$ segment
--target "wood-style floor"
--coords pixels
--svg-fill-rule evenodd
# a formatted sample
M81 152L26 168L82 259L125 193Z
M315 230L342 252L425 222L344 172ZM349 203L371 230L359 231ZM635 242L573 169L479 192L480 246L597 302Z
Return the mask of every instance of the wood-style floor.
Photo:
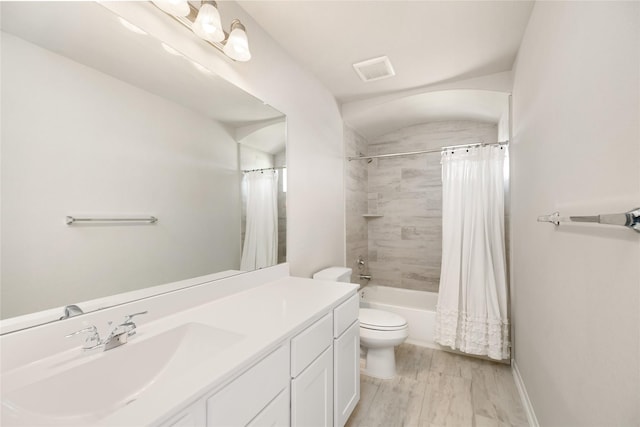
M346 426L351 427L437 427L453 426L458 427L528 426L526 416L517 391L510 367L497 363L402 343L396 350L397 376L393 379L384 381L361 375L361 398Z

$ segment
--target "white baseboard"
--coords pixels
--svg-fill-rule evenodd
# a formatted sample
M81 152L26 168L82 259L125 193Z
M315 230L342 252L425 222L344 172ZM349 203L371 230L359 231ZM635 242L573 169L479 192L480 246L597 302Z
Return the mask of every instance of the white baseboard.
M515 360L512 360L512 370L516 386L522 402L527 418L530 427L540 427L534 411L532 404L530 400L524 383L517 366Z

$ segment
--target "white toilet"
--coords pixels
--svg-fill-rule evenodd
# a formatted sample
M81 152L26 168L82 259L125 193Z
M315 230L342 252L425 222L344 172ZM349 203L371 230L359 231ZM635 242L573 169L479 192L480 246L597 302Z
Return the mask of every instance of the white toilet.
M394 348L406 340L408 336L408 325L406 319L396 314L376 309L360 308L359 312L360 330L360 346L366 356L366 362L364 373L369 376L384 379L394 378L396 372ZM314 279L349 283L352 271L350 268L338 267L331 267L313 274Z

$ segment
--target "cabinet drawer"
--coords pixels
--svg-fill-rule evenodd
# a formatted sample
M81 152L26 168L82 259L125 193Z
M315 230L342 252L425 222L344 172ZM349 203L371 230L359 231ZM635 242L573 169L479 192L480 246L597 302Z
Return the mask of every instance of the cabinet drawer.
M283 346L266 357L221 390L206 400L206 416L207 426L245 426L258 414L283 390L288 387L290 379L289 374L289 346Z
M291 341L291 377L295 377L301 372L328 347L332 344L333 336L333 320L332 313L329 313L296 336Z
M334 309L334 326L333 337L336 338L340 336L354 321L358 319L359 313L359 294L356 294Z

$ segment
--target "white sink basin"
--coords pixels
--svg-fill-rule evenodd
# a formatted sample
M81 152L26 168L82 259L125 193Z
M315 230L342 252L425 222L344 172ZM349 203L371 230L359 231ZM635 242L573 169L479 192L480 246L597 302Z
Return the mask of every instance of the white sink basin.
M245 336L197 323L189 323L146 339L142 336L134 337L125 345L105 352L80 358L78 363L51 376L4 393L2 397L2 425L84 425L95 422L134 401L146 391L178 378L186 370L242 340Z

